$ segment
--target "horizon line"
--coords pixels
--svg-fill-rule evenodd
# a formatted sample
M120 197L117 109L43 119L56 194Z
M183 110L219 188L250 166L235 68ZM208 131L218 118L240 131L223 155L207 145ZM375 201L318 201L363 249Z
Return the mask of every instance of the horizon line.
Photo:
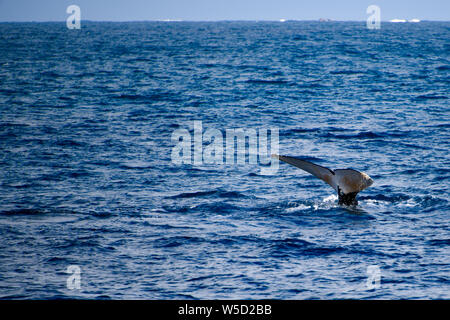
M325 18L321 18L317 19L229 19L207 20L195 20L173 19L159 19L137 20L99 20L81 19L81 21L88 22L115 22L119 23L134 22L278 22L282 23L289 22L320 22L324 23L337 22L365 22L368 20L336 20ZM67 21L65 20L5 20L4 21L0 21L0 23L64 23ZM418 19L422 22L450 22L450 20L436 20ZM414 19L400 19L406 21L403 23L418 23L416 22L408 22ZM381 20L381 22L397 23L399 22L392 22L393 18L389 20Z

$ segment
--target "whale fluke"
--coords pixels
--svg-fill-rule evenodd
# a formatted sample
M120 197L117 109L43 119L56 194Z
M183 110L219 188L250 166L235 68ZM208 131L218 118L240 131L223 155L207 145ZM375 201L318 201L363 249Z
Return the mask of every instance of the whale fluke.
M339 199L339 204L352 205L357 205L356 195L361 191L367 188L373 184L373 180L365 173L350 169L338 169L334 170L303 160L293 157L273 154L272 157L278 158L280 160L297 167L307 172L324 181L337 191Z

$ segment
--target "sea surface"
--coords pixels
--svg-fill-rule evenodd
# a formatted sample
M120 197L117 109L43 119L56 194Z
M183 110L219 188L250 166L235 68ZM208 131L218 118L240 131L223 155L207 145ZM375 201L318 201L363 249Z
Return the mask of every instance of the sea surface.
M82 21L80 30L68 30L65 23L0 23L0 298L9 299L383 299L450 299L450 184L450 22L382 23L380 30L367 30L365 22L151 22L117 23ZM262 163L175 163L173 157L177 129L193 135L194 121L200 121L204 131L211 127L224 135L228 129L279 129L279 153L304 158L331 169L350 168L366 172L375 180L374 185L358 194L358 207L339 206L335 191L319 179L282 162L274 175L261 174Z

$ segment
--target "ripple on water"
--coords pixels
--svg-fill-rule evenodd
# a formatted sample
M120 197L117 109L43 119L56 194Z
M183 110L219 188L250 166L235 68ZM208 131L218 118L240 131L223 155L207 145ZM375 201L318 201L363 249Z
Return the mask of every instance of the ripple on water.
M2 277L1 298L17 299L66 298L110 299L281 298L379 299L448 298L448 262L444 259L448 246L448 80L448 22L420 22L415 32L398 24L385 24L383 34L369 32L358 22L183 22L103 23L86 21L80 33L67 34L63 25L51 23L0 23L0 33L6 41L0 41L1 114L0 127L0 273ZM363 170L376 180L374 185L358 195L358 207L341 207L333 190L308 174L280 162L276 175L260 175L261 164L230 164L197 166L192 162L195 150L193 123L202 120L203 132L212 127L222 133L223 161L226 157L226 129L279 129L279 153L301 157L327 167ZM178 165L172 162L173 132L185 132L191 161ZM81 266L83 290L76 294L60 290L67 276L65 269L72 264ZM367 265L379 266L382 277L380 289L366 290ZM32 281L37 273L49 276L45 291ZM203 157L207 146L216 145L204 136ZM436 61L425 69L418 61Z

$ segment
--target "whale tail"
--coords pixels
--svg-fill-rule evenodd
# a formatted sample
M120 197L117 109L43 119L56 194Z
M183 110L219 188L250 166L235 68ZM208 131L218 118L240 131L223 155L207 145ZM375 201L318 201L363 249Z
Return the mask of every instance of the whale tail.
M367 174L351 169L339 169L333 170L313 163L308 161L293 157L273 154L272 156L282 161L297 167L311 174L327 183L338 193L339 200L339 204L352 205L357 205L356 195L361 191L372 185L373 181Z

